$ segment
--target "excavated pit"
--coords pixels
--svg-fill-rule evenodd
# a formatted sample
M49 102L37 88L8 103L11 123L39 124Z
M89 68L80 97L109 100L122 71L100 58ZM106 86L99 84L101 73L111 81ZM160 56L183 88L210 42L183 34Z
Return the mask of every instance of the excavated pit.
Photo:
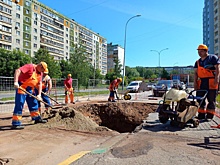
M154 112L158 106L145 103L134 102L130 102L112 103L106 102L108 103L90 103L79 105L74 105L74 107L65 107L58 109L53 109L47 114L44 113L44 117L49 119L46 125L50 127L61 126L69 130L92 132L108 131L112 130L116 131L120 133L131 132L138 126L147 118L148 114Z

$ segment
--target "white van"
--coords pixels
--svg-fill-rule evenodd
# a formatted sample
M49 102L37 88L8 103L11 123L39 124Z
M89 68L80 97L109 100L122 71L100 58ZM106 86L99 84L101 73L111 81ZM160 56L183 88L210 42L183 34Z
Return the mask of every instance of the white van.
M131 92L138 92L138 90L142 82L143 81L134 81L130 82L130 83L126 88L126 90L129 90Z

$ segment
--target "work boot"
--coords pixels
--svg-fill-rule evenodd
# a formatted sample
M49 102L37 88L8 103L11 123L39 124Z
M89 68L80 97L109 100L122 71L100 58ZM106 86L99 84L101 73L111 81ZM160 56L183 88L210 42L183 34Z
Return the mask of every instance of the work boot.
M47 123L47 120L39 119L40 120L35 120L34 124L43 123Z
M13 125L12 124L11 129L14 129L19 130L24 129L24 126L20 125Z
M111 101L109 97L108 100L109 101Z
M75 102L70 102L73 104L75 104Z

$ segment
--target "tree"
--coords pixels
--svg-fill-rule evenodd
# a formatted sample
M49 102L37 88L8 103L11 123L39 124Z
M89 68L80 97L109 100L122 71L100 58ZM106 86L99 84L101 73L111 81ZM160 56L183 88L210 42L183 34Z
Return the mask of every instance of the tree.
M75 45L74 46L74 51L70 53L70 57L69 61L71 64L71 69L72 77L79 80L78 81L79 86L81 85L85 86L89 85L87 83L90 76L92 76L92 74L94 70L92 65L88 61L86 50L80 45L81 46Z
M170 76L168 72L163 68L161 76L161 78L166 79L170 79Z
M27 55L20 51L15 50L11 51L6 50L4 49L0 49L0 76L4 76L13 77L14 75L15 70L20 67L27 63L30 63L31 59L29 55Z
M60 78L62 74L61 71L60 67L59 62L57 62L55 61L53 55L52 57L46 49L39 49L35 55L32 59L33 63L35 63L36 64L41 62L42 61L46 62L48 66L49 72L50 77L55 78Z

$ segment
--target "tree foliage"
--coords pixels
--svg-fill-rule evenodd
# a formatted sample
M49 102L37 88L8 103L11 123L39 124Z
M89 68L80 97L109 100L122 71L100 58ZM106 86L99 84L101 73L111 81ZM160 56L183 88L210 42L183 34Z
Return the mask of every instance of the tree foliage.
M0 76L4 76L13 77L14 75L15 70L20 67L27 63L30 63L31 61L31 59L29 55L27 55L20 51L15 50L11 51L6 50L4 49L0 49Z
M40 63L42 61L46 62L48 66L49 72L50 77L55 78L60 78L62 74L61 71L59 63L55 61L53 55L52 57L46 49L39 49L35 55L32 59L32 62L36 64Z

